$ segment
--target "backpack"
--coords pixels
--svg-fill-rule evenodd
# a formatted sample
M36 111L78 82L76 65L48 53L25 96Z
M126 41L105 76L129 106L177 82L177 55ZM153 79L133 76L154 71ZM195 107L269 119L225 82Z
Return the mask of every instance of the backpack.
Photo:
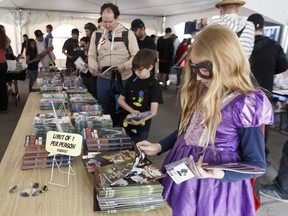
M125 30L127 31L122 31L122 38L126 48L127 48L127 49L130 54L128 44L129 43L128 38L128 29ZM102 35L102 33L100 32L96 32L96 38L95 43L97 48L99 42Z
M238 32L236 32L236 33L238 37L239 39L240 37L246 26L246 25Z

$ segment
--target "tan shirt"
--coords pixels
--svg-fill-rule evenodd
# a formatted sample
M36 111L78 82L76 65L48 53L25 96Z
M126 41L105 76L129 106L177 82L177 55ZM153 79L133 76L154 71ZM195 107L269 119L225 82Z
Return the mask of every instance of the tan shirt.
M121 73L123 81L127 79L132 75L131 66L132 68L132 61L134 57L139 50L137 40L134 34L131 30L128 30L128 44L129 52L127 49L123 41L119 41L122 37L122 32L127 30L122 24L118 24L116 28L112 32L112 41L110 42L108 38L108 32L102 27L101 29L97 30L92 34L89 48L88 57L88 66L90 70L100 73L103 67L108 66L116 66L121 64L125 64L125 70ZM96 32L101 32L101 37L98 44L95 44L96 38ZM104 78L110 79L112 73L109 72L105 73Z

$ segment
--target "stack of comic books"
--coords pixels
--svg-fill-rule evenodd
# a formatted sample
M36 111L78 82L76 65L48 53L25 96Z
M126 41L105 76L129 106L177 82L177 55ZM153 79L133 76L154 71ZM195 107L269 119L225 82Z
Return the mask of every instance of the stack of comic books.
M62 104L67 105L67 101L68 95L63 91L62 91L58 93L43 93L41 94L40 105L40 109L43 110L51 110L53 109L52 105L52 101L55 109L59 109Z
M70 107L70 111L73 112L84 112L84 111L88 112L95 111L102 111L102 106L98 104L88 105L90 104L86 105L88 104L71 104Z
M68 93L84 93L88 91L86 87L83 85L81 77L73 76L66 76L68 77L64 77L64 80L63 87L66 91Z
M89 128L108 127L112 127L113 125L113 123L110 115L104 115L103 116L102 111L94 111L90 112L83 112L73 113L72 117L73 117L78 132L81 133L82 129L85 128Z
M49 131L57 131L60 129L56 128L60 125L63 131L63 132L74 133L75 131L75 129L71 121L71 119L69 116L65 116L62 114L58 114L56 119L53 113L47 113L45 114L36 114L36 117L35 115L33 123L34 129L34 134L39 135L44 135Z
M104 152L95 156L95 161L97 161L97 168L94 174L94 179L95 183L94 188L94 211L101 211L107 213L131 212L140 211L146 211L164 207L164 200L162 196L163 188L157 179L162 178L163 174L154 164L147 159L138 157L138 154L133 151L129 151L113 152Z
M41 92L54 91L59 91L63 89L62 83L62 79L60 77L56 76L57 77L44 77L41 82L40 92L41 90Z
M21 169L24 170L32 169L37 168L45 168L52 167L53 161L54 158L54 165L56 166L55 162L57 162L59 166L64 166L68 165L69 157L70 156L60 155L52 156L47 156L50 154L45 150L45 146L46 136L44 135L27 135L25 139L25 143L24 145L25 151L23 156ZM73 157L71 157L71 162L73 159Z
M132 149L132 140L127 134L124 128L120 127L111 127L109 128L103 127L101 128L83 128L82 133L82 134L84 141L84 150L88 152L110 151L116 151L126 149Z
M93 94L87 93L78 94L80 93L75 93L73 94L69 94L69 98L70 104L88 104L92 105L97 103L97 100L91 95Z

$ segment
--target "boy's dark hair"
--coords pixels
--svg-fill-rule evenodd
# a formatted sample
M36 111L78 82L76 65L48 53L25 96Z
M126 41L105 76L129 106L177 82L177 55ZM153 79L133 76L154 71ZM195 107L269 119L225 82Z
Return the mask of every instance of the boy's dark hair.
M151 64L153 67L157 59L156 56L156 51L151 49L145 48L140 50L139 50L135 56L134 57L132 63L132 67L135 71L135 69L146 68L146 69L150 67Z
M99 17L97 23L98 21L98 24L102 22L102 17Z
M115 20L116 19L119 17L120 13L119 8L115 5L111 3L105 3L107 4L103 4L101 7L101 13L100 13L102 16L103 11L108 8L110 8L113 12Z
M172 31L173 30L169 27L168 26L165 30L166 35L167 33L171 33Z
M48 28L51 32L53 29L53 28L51 24L49 24L45 27Z
M27 34L23 34L23 38L24 37L28 38L28 35Z
M85 41L83 42L89 43L90 41L89 37L85 36L87 37L83 37L79 40L81 41Z

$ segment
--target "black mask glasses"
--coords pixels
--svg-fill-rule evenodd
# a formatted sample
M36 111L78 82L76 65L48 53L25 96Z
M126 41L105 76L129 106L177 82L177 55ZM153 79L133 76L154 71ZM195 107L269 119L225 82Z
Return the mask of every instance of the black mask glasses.
M188 62L191 69L192 73L195 73L200 77L204 79L212 79L212 62L208 61L203 62L196 64L192 63L192 60L191 62L190 58Z

